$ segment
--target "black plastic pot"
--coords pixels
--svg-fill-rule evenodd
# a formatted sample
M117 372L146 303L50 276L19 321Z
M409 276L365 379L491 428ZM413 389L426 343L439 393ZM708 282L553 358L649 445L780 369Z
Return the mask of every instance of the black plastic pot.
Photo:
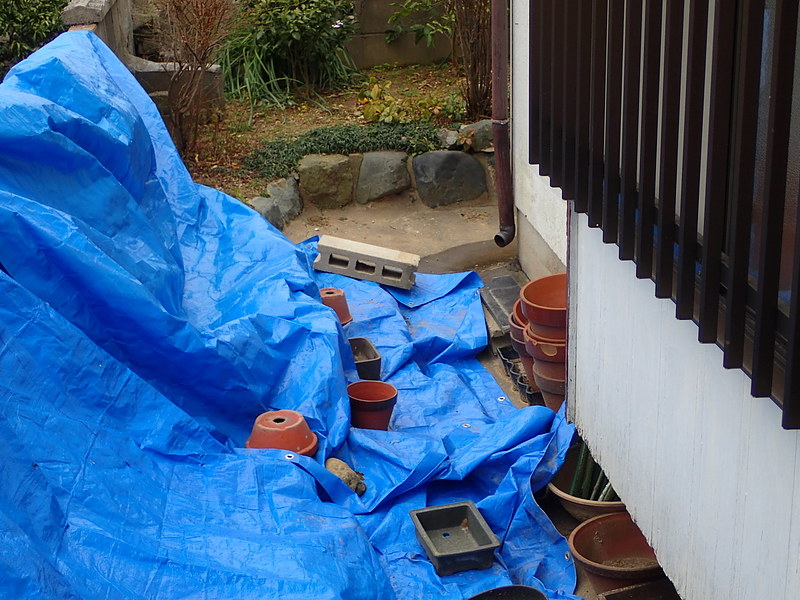
M374 345L368 338L362 337L348 338L353 353L359 378L363 380L380 380L381 370L381 356Z
M469 600L547 600L547 597L535 588L522 585L512 585L491 589L483 592L469 598Z

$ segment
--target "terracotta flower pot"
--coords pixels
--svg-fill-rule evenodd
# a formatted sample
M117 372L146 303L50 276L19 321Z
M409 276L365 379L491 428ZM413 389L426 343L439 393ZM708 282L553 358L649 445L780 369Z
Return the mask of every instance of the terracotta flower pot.
M618 512L598 516L584 522L574 529L568 541L575 562L585 571L597 595L606 591L664 577L663 571L658 563L654 552L641 532L627 512Z
M518 339L513 335L511 335L511 340L512 346L520 357L531 358L527 351L526 346L522 338Z
M514 318L517 324L523 327L528 324L528 319L525 315L522 308L522 300L518 299L513 306L513 310L511 314Z
M564 396L565 392L565 365L562 363L550 363L543 361L534 361L533 370L534 381L542 391Z
M566 327L567 276L565 272L540 278L532 281L525 285L520 292L520 298L522 302L522 311L529 321L551 327Z
M624 502L618 501L611 502L587 500L568 493L577 464L581 445L576 444L567 451L564 463L548 485L548 489L557 497L566 511L577 520L582 521L604 514L626 511Z
M523 333L525 326L520 324L512 312L509 316L509 321L510 333L511 337L515 337L518 339L523 339Z
M545 339L539 338L531 333L530 328L525 328L524 333L525 346L528 353L534 360L541 361L559 363L564 363L566 359L566 342L560 343Z
M526 327L531 335L533 335L542 340L554 343L565 343L567 336L567 327L550 327L533 322L529 322Z
M397 398L398 391L393 385L379 381L359 381L348 385L347 389L350 400L351 414L351 425L358 428L382 430L387 430Z
M539 391L539 389L535 382L534 378L533 369L534 361L531 357L527 356L519 356L528 381L528 385L535 391Z
M350 313L344 290L337 288L321 288L320 293L321 299L323 304L333 309L339 319L341 324L344 325L352 321L353 319Z
M565 399L565 396L561 394L555 394L545 391L541 391L542 396L546 407L556 412L560 409Z
M289 450L307 456L314 456L318 448L318 438L310 429L303 416L298 412L290 410L280 410L262 413L256 419L251 434L246 443L247 448L267 449L268 448Z

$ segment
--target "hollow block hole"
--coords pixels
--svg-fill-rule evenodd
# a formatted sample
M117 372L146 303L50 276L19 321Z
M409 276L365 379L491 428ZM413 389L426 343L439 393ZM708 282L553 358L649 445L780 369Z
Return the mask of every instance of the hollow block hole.
M384 266L382 270L382 277L390 279L394 279L399 280L402 278L403 272L402 270L389 266Z
M329 258L328 262L332 266L343 268L347 268L350 264L350 260L347 256L335 254L332 253Z
M370 274L374 274L376 270L376 264L365 261L360 260L356 260L355 267L355 271Z

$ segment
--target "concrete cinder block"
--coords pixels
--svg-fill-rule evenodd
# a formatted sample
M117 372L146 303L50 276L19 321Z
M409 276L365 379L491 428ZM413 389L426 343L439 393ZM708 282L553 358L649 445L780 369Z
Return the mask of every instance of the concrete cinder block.
M67 26L87 24L100 23L115 3L115 0L72 0L62 11L62 23Z
M366 280L404 289L413 287L420 259L418 255L327 235L322 235L318 243L319 254L314 263L314 268L321 271L344 275L358 279Z

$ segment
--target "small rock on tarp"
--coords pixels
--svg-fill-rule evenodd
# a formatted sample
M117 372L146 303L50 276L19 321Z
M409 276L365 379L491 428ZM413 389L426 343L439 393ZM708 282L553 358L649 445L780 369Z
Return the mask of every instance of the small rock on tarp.
M325 468L341 479L347 485L360 496L364 494L367 488L364 479L363 473L355 471L345 462L335 458L329 458L325 463Z

